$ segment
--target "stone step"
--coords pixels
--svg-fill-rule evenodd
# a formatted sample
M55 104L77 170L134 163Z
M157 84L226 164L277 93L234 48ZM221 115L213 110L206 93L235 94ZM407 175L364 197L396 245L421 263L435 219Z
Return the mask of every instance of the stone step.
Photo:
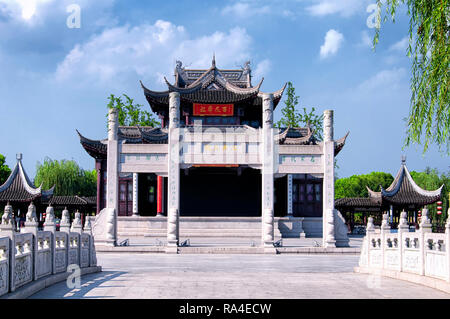
M261 237L261 229L180 229L180 236L191 237L236 237L257 238ZM117 234L121 237L128 236L161 237L165 237L167 233L167 229L156 229L141 228L137 229L119 229ZM274 233L275 238L281 238L281 233L277 228Z

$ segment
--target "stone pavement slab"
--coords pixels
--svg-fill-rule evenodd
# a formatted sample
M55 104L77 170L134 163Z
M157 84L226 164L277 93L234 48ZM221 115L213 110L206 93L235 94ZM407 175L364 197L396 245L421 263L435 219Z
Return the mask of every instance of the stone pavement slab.
M209 299L220 298L230 299L238 298L303 299L336 298L364 299L373 298L450 298L449 294L427 287L399 280L371 275L353 273L353 267L357 266L359 256L354 255L183 255L113 253L98 253L98 263L103 267L103 272L82 277L82 287L78 289L69 289L64 282L50 287L36 294L31 298L159 298L191 299L202 298Z

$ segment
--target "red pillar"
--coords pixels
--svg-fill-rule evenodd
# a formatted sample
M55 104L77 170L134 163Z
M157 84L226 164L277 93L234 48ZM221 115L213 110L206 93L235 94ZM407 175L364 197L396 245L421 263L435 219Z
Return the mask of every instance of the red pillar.
M162 215L163 211L163 177L161 176L157 176L157 215Z

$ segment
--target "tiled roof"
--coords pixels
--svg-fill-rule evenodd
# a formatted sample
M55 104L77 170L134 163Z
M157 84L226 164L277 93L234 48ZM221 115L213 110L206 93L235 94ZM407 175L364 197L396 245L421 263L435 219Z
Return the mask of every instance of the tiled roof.
M422 206L434 203L440 199L443 185L439 189L432 191L424 190L415 183L410 174L404 162L402 164L394 180L389 187L385 189L382 186L380 192L375 192L368 188L370 198L380 198L389 203L395 205L409 205Z
M96 203L96 196L92 197L84 197L78 196L74 195L76 196L53 196L49 201L50 204L54 206L72 206L72 205L76 206L95 205Z
M22 158L21 154L18 154L16 166L4 184L0 186L0 201L22 202L26 202L34 200L38 198L46 199L52 196L54 187L46 191L42 191L42 185L36 188L30 180L27 175L23 168L21 160Z
M233 70L217 70L214 59L212 65L208 70L187 70L177 67L176 72L176 82L173 86L165 79L168 89L167 91L153 91L148 89L141 83L145 95L153 111L164 109L168 107L170 92L180 92L180 102L195 103L235 103L244 102L250 105L262 105L262 93L260 89L263 79L254 87L244 79L245 71ZM283 88L273 93L274 97L273 103L275 108L281 99L286 84Z

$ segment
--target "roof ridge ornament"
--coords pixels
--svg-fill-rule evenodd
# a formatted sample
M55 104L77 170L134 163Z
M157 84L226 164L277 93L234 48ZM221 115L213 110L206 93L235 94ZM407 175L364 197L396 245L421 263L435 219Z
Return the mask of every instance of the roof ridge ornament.
M16 156L17 161L21 161L23 157L22 153L17 153Z
M213 52L212 64L212 68L216 68L216 67L215 52Z
M401 163L402 165L406 165L406 155L402 155L401 158Z

